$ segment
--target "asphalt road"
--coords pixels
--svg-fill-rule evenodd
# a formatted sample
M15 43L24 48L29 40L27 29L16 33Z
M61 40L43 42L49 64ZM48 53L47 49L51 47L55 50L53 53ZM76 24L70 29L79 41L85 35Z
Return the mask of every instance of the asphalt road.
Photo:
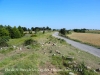
M52 36L63 39L68 43L75 47L79 49L87 52L94 55L95 56L99 57L100 59L100 49L98 49L94 47L84 44L78 42L65 38L58 35L58 32L54 32L56 33L52 34Z

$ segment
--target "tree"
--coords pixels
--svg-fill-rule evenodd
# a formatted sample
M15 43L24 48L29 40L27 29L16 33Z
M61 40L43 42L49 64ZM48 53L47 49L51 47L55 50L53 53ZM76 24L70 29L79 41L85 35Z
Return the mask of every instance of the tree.
M51 28L47 26L46 29L47 30L51 30Z
M21 26L19 26L18 28L19 32L20 30L21 36L23 36L23 30Z
M59 33L63 34L64 36L66 33L66 29L64 28L62 29L60 29Z
M32 29L30 30L35 31L35 28L33 27L30 28Z
M0 37L3 36L9 36L9 31L4 28L0 28Z
M21 34L19 30L17 29L19 28L13 27L12 31L13 33L12 38L20 38L21 36Z
M74 32L78 32L85 33L85 31L88 29L83 28L85 29L73 29Z
M36 35L38 31L36 30L38 29L35 29L35 33Z
M23 31L27 31L28 29L26 27L22 27Z
M43 35L45 32L45 27L43 27Z
M32 32L33 31L29 30L29 34L32 34Z

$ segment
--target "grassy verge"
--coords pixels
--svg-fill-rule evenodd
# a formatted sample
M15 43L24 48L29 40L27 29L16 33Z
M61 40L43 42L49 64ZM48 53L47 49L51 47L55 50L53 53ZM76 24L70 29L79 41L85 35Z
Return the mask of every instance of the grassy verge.
M4 75L39 75L38 70L37 72L38 68L38 59L37 61L38 55L36 54L32 54L30 55L24 59L20 62L18 62L15 66L9 67L5 69L7 71L4 71Z
M97 75L99 74L93 71L95 70L89 69L87 68L83 62L79 63L76 64L75 61L76 60L68 57L54 56L52 56L52 64L56 66L56 67L60 69L60 71L58 71L58 75L70 75L70 73L84 75Z

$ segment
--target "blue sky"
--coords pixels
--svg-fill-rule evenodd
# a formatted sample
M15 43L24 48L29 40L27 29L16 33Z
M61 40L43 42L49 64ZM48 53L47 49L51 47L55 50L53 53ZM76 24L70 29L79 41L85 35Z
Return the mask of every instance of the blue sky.
M70 29L77 28L81 28L96 29L100 29L100 0L0 0L0 24L4 25L19 26L19 25L24 26L29 28L32 27L41 27L48 26L52 28L58 28L56 29L63 28Z

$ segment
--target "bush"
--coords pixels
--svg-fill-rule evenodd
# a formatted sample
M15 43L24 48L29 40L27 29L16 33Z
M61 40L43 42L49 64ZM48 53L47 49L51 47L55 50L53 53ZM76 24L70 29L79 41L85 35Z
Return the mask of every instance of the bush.
M25 40L24 44L25 46L30 45L36 45L37 43L38 42L32 39L27 39L29 40Z
M64 28L62 29L60 29L59 34L60 32L63 36L64 35L66 34L66 29Z
M29 30L29 34L32 34L32 31Z
M32 34L31 37L37 37L37 35L36 34Z
M8 36L3 36L1 37L0 38L0 47L4 47L8 46L7 41L9 41L10 37Z

